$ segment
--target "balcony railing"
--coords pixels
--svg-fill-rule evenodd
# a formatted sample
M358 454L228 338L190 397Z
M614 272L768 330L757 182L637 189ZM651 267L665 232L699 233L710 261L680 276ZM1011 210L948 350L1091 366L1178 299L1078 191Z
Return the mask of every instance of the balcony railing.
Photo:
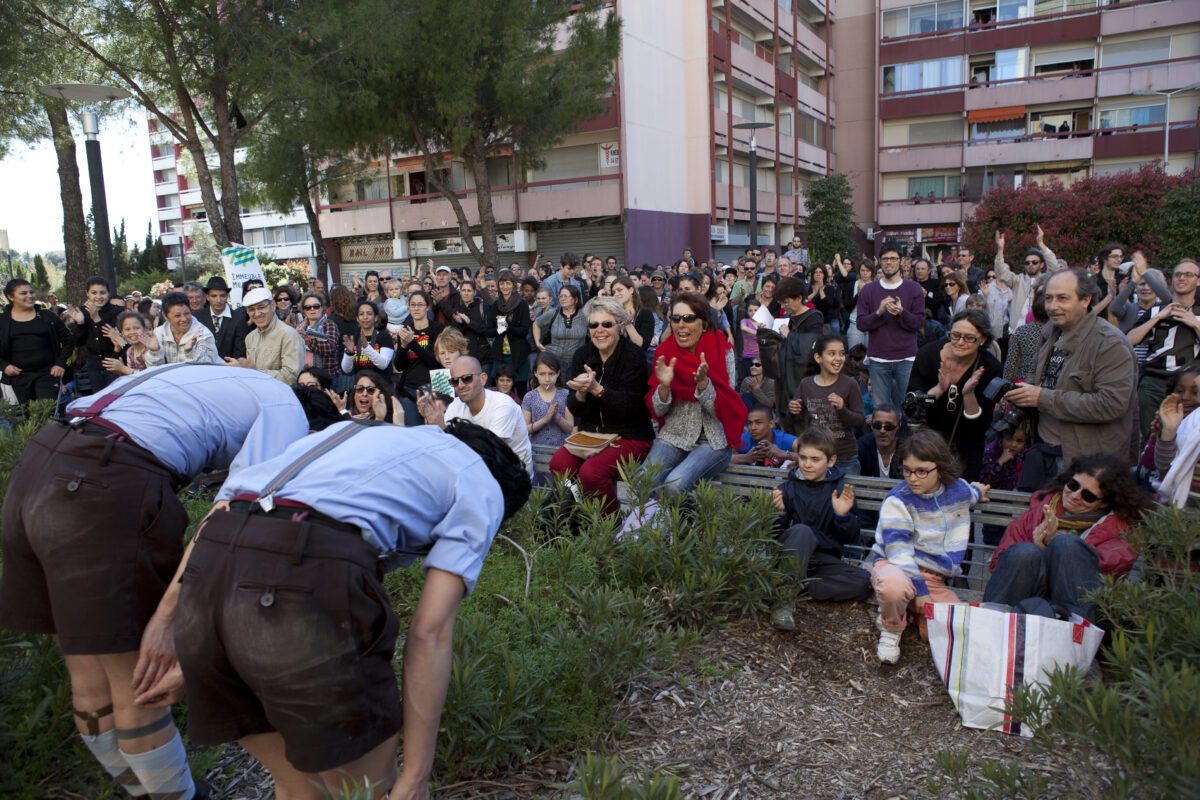
M903 145L881 146L878 149L881 154L938 148L956 148L1043 141L1060 141L1066 139L1163 131L1164 123L1149 123L1120 127L1097 128L1063 132L1039 132L1015 136L984 139L965 139ZM1183 120L1169 123L1172 132L1200 127L1200 120ZM911 202L907 200L895 202Z
M562 187L577 188L581 186L596 185L620 179L621 174L606 174L560 179L533 181L501 185L490 187L493 194L505 192L529 192L542 191ZM343 210L373 207L388 204L407 204L446 200L440 192L425 193L395 196L372 200L341 202L317 205L317 211L337 212ZM477 189L470 188L454 191L455 196L460 199L477 194Z
M881 37L880 44L889 44L912 41L925 41L938 38L947 38L964 34L1008 28L1019 25L1033 24L1118 10L1168 1L1169 0L1132 0L1128 2L1111 2L1111 0L1095 0L1095 2L1052 13L1007 20L999 20L986 23L972 23L964 26L894 37Z
M1095 75L1115 74L1176 64L1200 62L1200 55L1192 55L1177 58L1108 67L1095 67L1065 74L1059 72L1042 75L1033 75L1017 78L1008 78L902 91L884 92L879 96L883 100L889 100L935 94L961 92L969 90L1026 84L1091 77Z

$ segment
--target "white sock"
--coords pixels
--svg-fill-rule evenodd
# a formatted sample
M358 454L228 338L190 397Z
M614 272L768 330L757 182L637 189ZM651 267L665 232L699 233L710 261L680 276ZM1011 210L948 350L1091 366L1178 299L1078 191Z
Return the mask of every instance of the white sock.
M94 736L80 734L81 738L93 756L115 781L129 794L136 797L146 796L147 792L140 782L117 745L116 731L112 729Z
M174 738L161 746L144 753L123 753L124 757L142 785L146 789L153 800L192 800L195 794L195 789L181 737L176 729Z

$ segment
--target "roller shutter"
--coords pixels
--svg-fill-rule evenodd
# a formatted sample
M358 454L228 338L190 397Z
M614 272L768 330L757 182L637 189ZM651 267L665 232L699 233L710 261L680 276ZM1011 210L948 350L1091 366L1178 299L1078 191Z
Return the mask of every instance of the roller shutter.
M604 258L615 256L619 265L625 266L624 226L615 218L610 221L598 222L590 224L569 224L540 226L536 229L537 241L537 248L543 260L548 259L557 265L562 254L569 251L581 258L587 252Z

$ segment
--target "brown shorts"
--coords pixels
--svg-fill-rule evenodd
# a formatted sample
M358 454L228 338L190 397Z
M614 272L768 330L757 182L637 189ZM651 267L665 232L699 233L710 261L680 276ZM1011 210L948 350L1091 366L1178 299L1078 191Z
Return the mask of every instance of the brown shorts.
M0 578L0 627L32 633L57 634L62 651L68 654L101 654L137 651L143 631L179 564L188 515L175 495L175 477L145 449L131 443L50 423L32 437L13 472L3 507L3 574Z
M294 521L277 511L277 515L232 511L215 513L205 525L185 569L174 627L177 652L185 678L189 703L188 735L195 744L213 745L275 730L283 736L288 761L300 771L318 772L339 767L363 756L400 730L402 713L393 657L400 624L381 583L376 550L357 533L315 521Z

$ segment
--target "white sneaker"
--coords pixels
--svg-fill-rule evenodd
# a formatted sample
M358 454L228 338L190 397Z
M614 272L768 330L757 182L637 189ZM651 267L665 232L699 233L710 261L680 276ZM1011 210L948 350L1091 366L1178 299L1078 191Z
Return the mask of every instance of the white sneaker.
M881 631L879 642L877 646L877 656L881 663L894 664L898 662L900 655L900 648L901 632Z

